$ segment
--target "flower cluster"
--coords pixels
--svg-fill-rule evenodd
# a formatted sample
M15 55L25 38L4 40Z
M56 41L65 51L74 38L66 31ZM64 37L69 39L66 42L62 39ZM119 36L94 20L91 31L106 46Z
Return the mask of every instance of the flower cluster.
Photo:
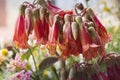
M11 80L30 80L30 78L31 72L28 72L23 70L19 72L14 75L13 76Z
M65 11L52 4L51 3L49 0L44 1L40 0L38 0L38 2L40 5L41 6L36 6L36 3L32 4L25 2L21 5L20 9L20 13L17 20L15 30L14 37L13 39L16 44L19 48L29 48L30 46L28 43L29 36L32 34L35 37L32 39L36 40L36 45L45 45L45 48L47 48L50 54L56 54L56 46L58 46L61 51L60 57L61 56L65 59L71 55L75 55L76 56L80 54L80 53L83 54L83 55L86 60L91 60L89 59L94 58L98 55L104 55L105 53L105 45L110 39L110 38L105 28L98 19L95 14L91 8L84 8L84 6L80 3L81 4L76 4L75 9L76 10L71 10Z
M21 56L17 54L15 57L15 59L11 59L9 64L7 65L7 69L11 71L14 71L18 69L19 70L21 70L25 68L26 62L21 60Z

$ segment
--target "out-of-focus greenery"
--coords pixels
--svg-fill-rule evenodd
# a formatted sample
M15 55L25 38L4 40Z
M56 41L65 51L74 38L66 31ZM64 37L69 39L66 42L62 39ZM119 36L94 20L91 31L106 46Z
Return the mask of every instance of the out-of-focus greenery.
M107 45L106 43L106 50L107 52L111 52L111 51L120 53L120 26L116 27L111 27L107 28L108 32L112 37L112 41L110 43L109 41Z

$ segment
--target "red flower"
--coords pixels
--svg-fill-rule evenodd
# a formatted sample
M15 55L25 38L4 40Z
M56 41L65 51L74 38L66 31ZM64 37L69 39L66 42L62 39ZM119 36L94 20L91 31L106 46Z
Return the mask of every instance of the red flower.
M76 16L76 20L79 25L79 33L80 41L82 49L82 53L86 60L90 60L92 57L96 57L98 53L98 47L99 49L100 45L98 45L92 41L91 37L90 36L86 27L82 21L82 18L78 16L77 18Z
M25 13L25 24L27 35L30 36L28 35L32 32L33 28L33 21L32 12L31 8L26 8Z
M62 52L62 57L65 58L69 57L71 54L76 55L80 54L78 52L78 48L76 44L76 42L72 35L71 22L71 16L68 14L67 14L64 16L65 20L65 24L63 26L63 39L61 43L59 45Z
M80 40L79 28L79 24L78 26L77 22L72 22L71 26L72 28L72 35L75 41L78 51L76 52L81 53L82 53L82 46Z
M98 19L90 7L87 11L88 13L95 25L94 27L96 31L100 37L100 38L102 45L103 51L102 49L103 52L100 54L105 54L105 49L104 51L105 48L104 49L106 42L107 42L111 40L111 38L108 34L106 29L105 28Z
M34 25L33 29L35 34L35 36L37 40L37 44L44 44L45 42L44 35L44 31L42 21L40 19L39 13L39 9L35 9L34 12Z
M52 26L51 31L49 35L49 42L56 42L58 39L59 29L60 25L59 20L59 15L55 15L54 18L54 22Z
M20 9L21 11L20 12L20 16L19 14L18 18L16 22L14 35L13 40L16 44L18 47L23 48L28 48L29 46L27 42L28 40L28 36L26 32L25 23L25 16L24 18L25 7L23 4Z
M49 30L49 21L48 23L49 16L45 8L41 7L40 10L40 19L41 19L44 31L44 36L46 40L48 40Z
M93 39L91 39L89 34L86 28L84 27L86 26L83 26L83 30L81 32L81 40L83 52L83 56L84 56L86 60L90 60L91 58L95 58L97 56L100 45L98 45L91 40ZM85 43L85 41L86 41L86 42ZM87 46L86 47L86 45L87 45Z
M96 31L95 32L94 26L93 28L92 26L88 28L88 31L91 39L93 43L96 43L94 44L99 45L99 48L97 48L97 52L96 53L93 57L95 58L99 52L100 55L104 55L101 53L105 52L105 50L103 46L102 45L100 37Z
M59 20L59 15L55 15L54 18L54 22L51 29L48 39L47 47L49 51L50 54L55 54L56 52L56 48L59 36L59 30L60 26L59 23L60 25Z

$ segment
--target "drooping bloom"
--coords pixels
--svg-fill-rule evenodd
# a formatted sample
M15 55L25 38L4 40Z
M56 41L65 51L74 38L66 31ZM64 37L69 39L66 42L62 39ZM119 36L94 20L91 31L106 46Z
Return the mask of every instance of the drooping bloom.
M106 42L107 42L111 40L110 36L107 32L107 31L100 21L99 21L94 12L93 12L91 8L90 8L86 10L88 11L87 12L91 18L94 23L95 26L94 27L96 31L100 37L103 49L104 49ZM105 54L105 51L103 50L102 54Z
M61 43L60 42L59 46L62 52L62 57L65 58L69 57L71 55L69 54L78 55L78 48L76 44L75 40L72 35L71 22L71 15L67 14L64 16L64 18L65 22L63 26L63 39Z
M83 53L89 49L89 45L91 41L90 40L85 28L82 24L82 18L79 16L77 16L76 19L76 21L79 25L79 32L80 40L82 47L82 51Z
M40 9L40 19L41 19L44 31L44 36L47 41L48 39L49 32L49 28L50 24L49 26L49 20L48 22L49 18L49 15L46 9L42 7Z
M75 41L77 48L78 52L77 50L77 54L80 53L82 53L82 46L80 40L79 27L78 23L76 22L72 22L71 26L72 28L72 35ZM75 52L74 54L76 54Z
M34 16L33 14L34 20L34 25L33 29L37 42L37 44L44 44L45 43L44 34L44 30L42 22L40 18L39 9L40 8L38 8L33 11Z
M99 45L98 45L91 40L93 39L91 39L87 29L86 28L84 24L83 22L82 24L82 20L81 17L77 16L79 17L76 17L76 20L79 25L79 32L80 40L82 47L82 53L86 60L90 60L93 56L96 57L97 56L97 52L99 47Z
M26 32L25 23L25 12L26 6L25 5L21 5L20 10L20 12L16 22L15 29L14 33L13 40L16 44L18 47L23 48L28 48L29 46L27 42L28 40L28 36Z
M59 22L59 15L55 15L54 18L54 22L50 31L48 38L48 43L47 47L49 51L51 54L55 54L56 52L56 47L58 42L59 34L60 23Z
M94 59L97 55L98 54L103 55L100 53L105 52L104 46L103 48L102 45L100 38L100 37L96 31L95 32L94 26L93 28L92 26L88 28L88 32L91 38L92 42L96 44L96 45L100 45L99 46L96 50L97 50L95 54L93 52L93 54Z
M29 36L30 33L31 35L33 28L33 23L32 10L31 8L26 8L25 13L25 26L27 35Z

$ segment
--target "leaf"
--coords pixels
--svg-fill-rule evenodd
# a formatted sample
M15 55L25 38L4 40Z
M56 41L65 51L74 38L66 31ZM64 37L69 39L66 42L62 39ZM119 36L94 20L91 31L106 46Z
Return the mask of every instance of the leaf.
M26 60L28 60L31 54L38 46L34 46L34 47L29 48L26 53L25 52L22 56L22 60L28 59Z
M54 57L49 57L45 58L40 64L39 67L40 71L42 71L47 68L54 64L54 63L58 61L58 58Z
M106 70L106 66L105 62L102 62L100 65L100 66L103 72L104 70L106 73L107 68Z

